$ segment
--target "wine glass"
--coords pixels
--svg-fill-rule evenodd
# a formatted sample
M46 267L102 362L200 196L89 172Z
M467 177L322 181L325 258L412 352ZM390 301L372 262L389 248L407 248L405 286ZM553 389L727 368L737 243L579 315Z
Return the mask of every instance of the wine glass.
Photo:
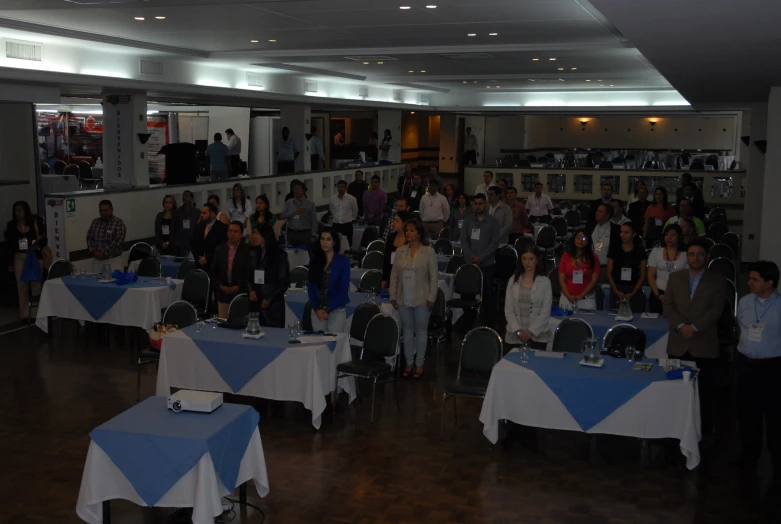
M627 345L625 348L626 357L631 366L636 362L638 356L638 352L634 345Z

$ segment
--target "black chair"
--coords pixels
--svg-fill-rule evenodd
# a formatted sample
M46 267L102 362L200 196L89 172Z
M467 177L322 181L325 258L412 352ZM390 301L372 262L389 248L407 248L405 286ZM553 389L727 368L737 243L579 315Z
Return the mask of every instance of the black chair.
M581 221L583 221L588 217L590 212L590 208L588 204L582 203L577 205L575 209L580 213Z
M338 364L336 372L336 381L340 378L350 376L372 380L372 395L370 423L373 423L376 388L377 383L394 382L394 395L398 409L400 410L397 387L398 381L398 369L393 365L388 363L385 359L392 358L395 363L398 358L400 334L400 328L397 321L390 314L380 314L373 317L369 322L366 328L362 351L359 359L354 359L350 362ZM388 376L383 381L379 378Z
M609 161L605 160L604 160L599 163L599 169L613 169L613 163Z
M229 324L233 324L244 323L246 326L247 317L249 313L249 296L245 293L241 293L233 298L230 303L229 306L228 318L226 319Z
M381 314L381 310L379 306L372 302L362 302L356 309L352 316L352 320L349 334L351 351L354 359L359 357L362 346L365 339L367 326L372 319L377 315ZM361 343L359 344L353 344L353 340Z
M358 250L352 250L352 249L345 251L345 254L352 256L355 260L360 260L366 253L369 245L380 237L377 228L368 225L364 231L361 240L360 245Z
M550 211L550 215L554 217L559 217L563 215L562 209L560 207L554 206Z
M303 330L311 332L315 330L314 329L312 323L311 312L312 314L312 308L311 304L308 300L304 307L303 315L301 321Z
M450 397L454 399L454 423L457 427L457 412L456 397L484 398L491 373L495 365L501 360L503 352L502 339L493 329L482 326L470 330L464 338L462 343L457 374L455 380L446 382L443 389L442 404L441 431L444 435L444 426L446 402ZM470 376L464 378L461 374L469 374Z
M137 242L131 246L128 255L128 266L133 262L137 260L141 260L152 255L152 248L149 244L142 242Z
M454 252L453 244L444 236L440 236L440 238L434 243L433 247L436 253L439 254L453 256Z
M74 267L70 261L62 259L59 259L52 264L49 269L47 276L47 280L51 280L65 276L72 275Z
M709 260L712 260L721 257L727 258L734 261L736 259L732 249L727 245L723 243L718 243L711 247L708 252L708 256Z
M498 250L495 254L496 269L495 278L498 282L498 287L500 288L507 283L508 280L514 273L518 263L518 254L512 246L507 245Z
M482 294L483 284L483 274L479 267L471 264L463 264L456 272L454 278L454 294L461 295L457 298L452 298L447 302L448 310L448 323L452 318L452 309L461 309L465 310L470 309L479 312L482 300L478 300L477 296Z
M516 165L517 168L531 168L531 163L526 159L520 159Z
M626 161L624 157L618 156L612 160L612 164L622 164L626 163Z
M553 342L552 351L557 352L568 352L581 353L581 341L594 337L593 328L585 321L578 318L566 318L556 327Z
M321 222L327 224L331 224L332 222L332 215L330 211L328 211L320 218Z
M536 156L532 155L527 155L526 158L530 163L539 161L538 160L538 158Z
M40 162L40 168L41 174L45 175L46 174L50 174L50 169L49 165L45 162Z
M383 275L381 270L374 270L374 269L364 273L359 282L359 291L371 292L378 295L382 290L382 285Z
M385 246L385 242L379 238L378 240L372 241L367 247L367 252L377 252L384 253Z
M709 226L707 236L713 240L714 242L718 243L725 234L729 232L727 225L722 223L714 223Z
M721 238L720 243L729 246L732 250L736 260L740 258L740 251L741 241L740 237L737 233L731 232L726 232Z
M711 260L708 265L708 270L714 271L716 273L721 275L725 278L734 283L736 282L736 275L737 273L735 264L731 259L720 257Z
M719 164L718 157L714 155L711 155L706 158L705 165L707 165L712 166L714 170L718 170L719 166Z
M631 324L623 323L611 326L606 333L603 340L603 348L612 347L618 347L625 349L627 345L632 345L644 355L646 347L647 339L645 334L641 329Z
M428 333L429 343L434 342L437 348L437 359L439 359L439 346L443 338L449 342L447 326L446 302L444 292L438 288L437 293L437 297L429 317Z
M309 269L305 266L297 266L291 270L290 275L290 282L295 285L296 288L303 288L307 286L309 277Z
M145 257L140 262L136 271L137 276L159 278L162 273L162 265L157 257Z
M181 299L189 303L194 306L199 316L202 317L206 315L209 309L208 304L211 288L210 279L207 273L200 269L196 269L185 276L182 288Z
M705 167L705 164L701 161L703 160L695 160L693 161L692 161L689 167L690 172L691 171L704 171Z
M177 270L177 274L176 279L183 279L191 272L195 270L195 265L194 261L190 260L184 260L182 262Z
M554 268L549 271L547 275L551 283L553 302L554 304L558 304L562 293L558 272L558 268Z
M567 223L569 231L574 232L575 229L580 227L582 218L580 212L574 209L570 209L565 213L564 217Z
M726 225L728 225L728 219L726 215L727 214L713 214L709 215L709 222L712 224L718 223Z
M553 227L556 233L556 236L559 242L563 242L567 239L569 231L569 225L568 221L565 217L561 216L555 216L551 221L550 226Z
M67 165L64 161L60 160L56 160L58 161L55 161L53 166L54 170L54 174L63 174Z
M534 238L530 235L522 235L517 238L515 242L514 247L517 253L521 253L525 252L527 245L534 243Z
M536 239L536 246L543 254L546 266L545 265L546 270L550 268L546 265L549 263L554 267L556 266L555 259L555 253L560 244L557 240L557 234L555 229L549 225L544 226L538 231Z
M439 239L449 239L451 234L450 227L446 226L440 231L439 235Z
M445 273L452 274L456 273L459 268L465 264L465 260L463 256L457 255L453 255L448 262L445 269Z
M384 265L384 257L383 253L374 251L366 254L361 262L361 268L366 269L377 269L382 270Z

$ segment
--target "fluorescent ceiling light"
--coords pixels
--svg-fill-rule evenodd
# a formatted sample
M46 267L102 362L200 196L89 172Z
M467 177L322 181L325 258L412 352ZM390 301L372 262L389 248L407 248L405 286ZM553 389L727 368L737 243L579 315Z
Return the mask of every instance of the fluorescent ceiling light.
M254 43L259 43L259 40L252 40L249 42Z
M469 33L468 35L469 37L473 37L476 36L476 33Z
M159 20L163 20L167 18L164 16L156 16L155 19Z
M489 36L498 36L498 33L494 32L493 33L489 33Z
M550 61L556 61L556 58L549 58Z
M269 39L268 42L272 43L276 43L278 41L275 39Z
M400 6L399 8L402 10L408 10L412 8L409 6Z
M426 5L425 7L428 9L434 9L438 7L435 5Z
M537 58L532 58L532 61L538 61L541 59Z
M254 63L250 65L261 67L278 69L314 75L335 77L363 81L367 80L365 76L339 72L323 69L295 65L284 63Z
M135 20L140 21L144 21L145 19L144 17L140 16L136 17L134 17Z

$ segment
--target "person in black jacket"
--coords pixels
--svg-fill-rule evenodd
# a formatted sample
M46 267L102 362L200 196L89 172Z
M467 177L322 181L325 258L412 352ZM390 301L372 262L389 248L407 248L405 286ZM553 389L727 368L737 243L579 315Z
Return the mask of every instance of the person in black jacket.
M227 240L227 226L221 222L217 220L217 208L212 203L202 205L200 221L195 228L190 246L190 250L194 258L196 269L201 269L209 272L212 266L213 261L216 248Z
M593 229L596 224L596 213L599 206L603 204L611 205L613 198L613 186L609 183L604 183L601 188L601 197L591 202L589 212L587 219L586 229L589 230Z
M396 215L393 219L391 231L387 238L384 253L383 274L382 285L383 289L388 289L392 267L395 260L395 253L397 248L406 244L406 238L404 232L404 223L413 216L411 212L407 211L398 211Z
M356 200L358 205L359 215L363 216L363 193L369 188L366 182L363 178L363 171L357 170L355 173L355 180L348 185L347 193L353 196Z
M252 242L255 247L255 258L251 290L249 294L250 304L250 312L260 312L260 322L262 326L285 328L285 308L284 295L290 284L290 268L287 253L280 248L276 235L272 227L267 223L261 223L256 226L251 236Z
M155 219L155 228L156 246L161 254L174 255L178 253L176 245L176 241L180 224L177 215L177 209L176 202L173 196L169 195L165 195L163 201L163 211L158 213Z
M250 253L250 247L243 240L244 225L238 221L233 221L228 225L227 242L216 248L211 269L212 284L217 296L219 318L228 318L229 308L231 302L238 294L251 292L252 276L252 267Z

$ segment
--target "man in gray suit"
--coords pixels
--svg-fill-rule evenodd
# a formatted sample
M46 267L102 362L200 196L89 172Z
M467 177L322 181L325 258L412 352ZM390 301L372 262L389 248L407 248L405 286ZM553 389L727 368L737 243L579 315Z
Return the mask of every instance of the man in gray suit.
M663 299L665 317L669 320L670 330L667 349L668 357L694 361L700 371L698 375L702 426L702 435L709 435L713 430L712 396L713 392L713 373L719 358L720 348L717 325L723 313L726 299L726 281L722 276L706 270L707 246L699 240L695 240L688 246L687 255L689 269L671 273Z
M496 219L499 224L499 244L501 245L509 243L509 234L512 227L512 210L501 199L502 191L500 187L496 186L491 186L488 190L487 197L489 205L488 208L488 214Z

